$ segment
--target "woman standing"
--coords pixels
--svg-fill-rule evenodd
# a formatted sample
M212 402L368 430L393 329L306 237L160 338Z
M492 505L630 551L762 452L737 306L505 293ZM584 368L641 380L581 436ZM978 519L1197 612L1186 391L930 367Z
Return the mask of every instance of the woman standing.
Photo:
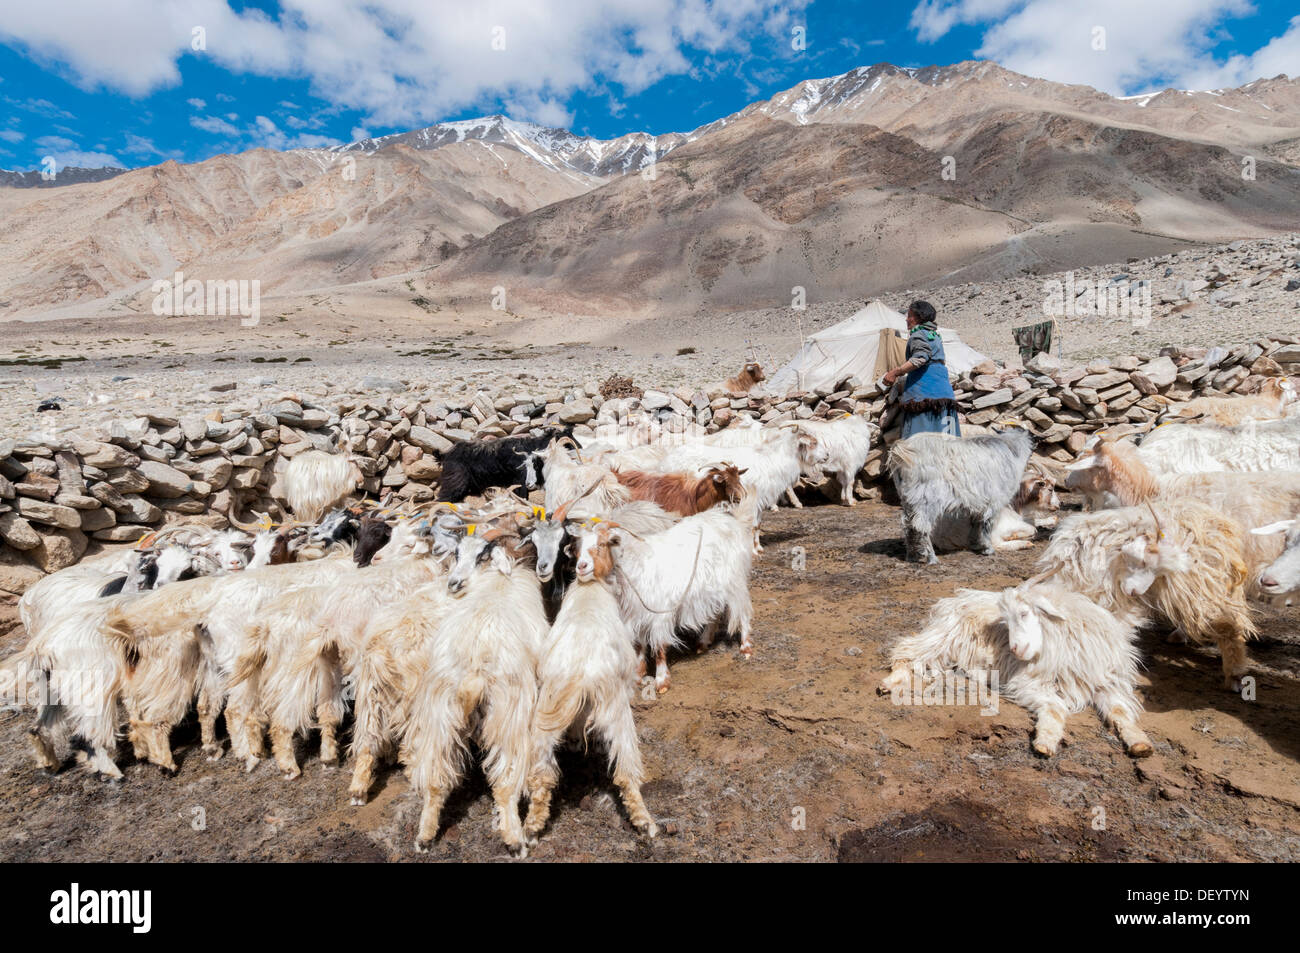
M927 302L917 300L910 305L906 317L909 334L905 355L905 363L888 371L884 376L884 382L891 387L899 377L906 375L900 405L904 418L901 437L905 439L917 433L938 432L958 436L960 431L954 394L947 371L942 338L936 324L936 310Z

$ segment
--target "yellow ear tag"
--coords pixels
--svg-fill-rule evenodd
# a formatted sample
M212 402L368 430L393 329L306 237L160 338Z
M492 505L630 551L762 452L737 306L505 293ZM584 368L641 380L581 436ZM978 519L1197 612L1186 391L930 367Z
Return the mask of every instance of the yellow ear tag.
M476 528L476 524L468 524L466 532L468 537L474 535Z
M536 505L532 507L532 515L536 518L543 520L547 520L547 515L545 507L540 505Z
M260 527L264 531L268 530L272 527L272 523L268 515L264 515L259 523Z

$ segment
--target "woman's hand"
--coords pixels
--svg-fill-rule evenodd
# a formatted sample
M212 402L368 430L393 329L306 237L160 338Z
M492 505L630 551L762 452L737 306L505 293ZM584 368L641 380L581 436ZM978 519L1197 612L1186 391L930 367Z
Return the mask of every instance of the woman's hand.
M900 366L891 369L884 374L883 379L887 385L893 385L898 378L902 374L903 368Z

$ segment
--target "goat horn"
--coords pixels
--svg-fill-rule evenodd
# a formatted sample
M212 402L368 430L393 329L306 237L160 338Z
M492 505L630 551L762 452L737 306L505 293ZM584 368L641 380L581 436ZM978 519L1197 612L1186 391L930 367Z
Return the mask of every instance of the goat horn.
M1152 515L1156 530L1157 536L1157 540L1164 538L1164 535L1159 518L1150 500L1145 501L1145 503Z
M1058 565L1054 567L1037 574L1024 581L1018 588L1025 588L1044 581L1058 572L1061 567Z
M552 519L556 521L563 522L567 517L567 513L572 505L592 493L606 478L602 476L595 481L585 490L576 497L562 504L554 513Z
M229 523L244 532L254 534L260 531L261 527L256 523L249 522L249 523L242 522L234 516L233 511L227 518Z

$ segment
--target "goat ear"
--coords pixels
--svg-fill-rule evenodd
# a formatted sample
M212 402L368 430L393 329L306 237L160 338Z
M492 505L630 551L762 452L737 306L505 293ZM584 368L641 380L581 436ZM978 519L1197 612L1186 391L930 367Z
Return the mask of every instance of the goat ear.
M747 468L738 469L737 472L737 476L745 474L748 470L749 468L745 467Z

